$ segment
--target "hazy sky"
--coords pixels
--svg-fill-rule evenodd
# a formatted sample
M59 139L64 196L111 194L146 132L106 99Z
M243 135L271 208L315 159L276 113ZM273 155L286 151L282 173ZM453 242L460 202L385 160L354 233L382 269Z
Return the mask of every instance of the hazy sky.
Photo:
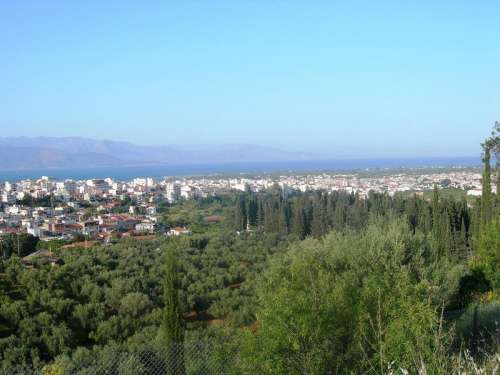
M499 0L463 1L256 1L36 1L0 1L0 136L82 136L123 140L144 144L256 143L294 149L330 149L333 154L368 154L383 156L475 155L479 153L478 143L487 135L494 121L500 119L500 6Z

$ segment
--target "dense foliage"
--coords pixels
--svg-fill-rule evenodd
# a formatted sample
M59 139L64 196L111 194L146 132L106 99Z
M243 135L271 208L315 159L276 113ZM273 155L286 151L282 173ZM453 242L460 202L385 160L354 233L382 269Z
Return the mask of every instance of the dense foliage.
M439 331L440 306L446 303L458 283L460 266L451 264L434 252L423 235L415 235L400 221L372 223L362 233L351 231L330 234L320 241L310 239L294 246L285 258L275 262L266 273L259 289L259 295L262 308L257 315L260 327L256 334L249 335L249 344L244 353L248 362L261 373L301 374L305 368L308 373L321 374L353 371L357 373L383 373L388 363L395 362L406 368L421 361L435 365L432 373L440 369L434 358L441 351L442 340ZM446 267L447 271L442 274L435 272ZM443 277L449 284L443 283Z
M463 348L468 348L480 362L498 350L498 332L492 331L499 318L500 272L500 201L489 186L484 189L482 198L470 205L465 200L442 197L436 188L430 200L417 196L373 194L366 197L340 192L315 191L291 194L277 187L263 193L246 192L164 206L164 225L189 225L194 235L173 240L160 236L152 240L121 239L119 243L87 249L51 247L62 259L63 265L36 264L34 268L26 268L17 256L17 237L9 237L3 246L10 252L0 264L0 369L8 373L14 368L73 368L92 360L105 362L135 348L162 347L169 343L210 341L238 356L224 356L234 373L279 374L387 373L392 366L415 370L425 367L428 373L451 373ZM18 249L36 248L36 240L22 237ZM483 182L491 184L493 170L485 168ZM206 215L217 215L223 219L213 223L205 221ZM496 150L491 142L485 146L489 151ZM183 352L176 353L184 364Z
M0 271L2 279L0 294L0 354L3 366L25 363L37 365L52 360L59 354L68 353L78 347L102 346L126 340L146 342L156 337L162 319L164 275L163 256L167 240L160 238L152 241L124 240L115 245L96 247L89 249L64 249L60 254L64 264L60 266L41 265L33 269L26 269L15 255L2 263ZM187 320L195 320L194 326L198 325L197 320L212 320L215 316L237 325L246 324L252 320L253 304L252 280L263 267L270 254L285 251L286 241L273 234L246 237L227 232L204 237L195 236L179 240L183 250L178 253L179 295L182 308ZM248 285L240 284L248 279Z

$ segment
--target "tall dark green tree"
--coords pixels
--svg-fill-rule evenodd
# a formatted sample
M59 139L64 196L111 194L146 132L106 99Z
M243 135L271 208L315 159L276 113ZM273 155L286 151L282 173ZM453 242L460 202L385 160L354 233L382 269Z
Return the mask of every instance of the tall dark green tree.
M235 210L235 229L239 231L245 230L247 227L247 221L248 219L246 206L245 195L241 194L237 197L237 200Z
M444 210L438 214L437 222L435 226L434 236L437 246L439 256L450 256L453 246L453 235L450 222L448 210Z
M500 206L500 199L499 201L500 193L500 121L496 121L494 127L490 140L491 147L493 155L495 156L496 164L495 170L496 174L496 184L497 202Z
M260 227L260 229L264 227L264 218L265 214L264 213L264 209L263 205L262 200L258 199L257 203L256 224L259 229Z
M312 219L311 229L311 233L316 239L322 236L327 232L328 226L327 228L326 207L326 201L323 197L323 193L319 192L314 196L313 204Z
M461 223L460 231L454 231L454 241L456 248L456 253L455 251L456 256L460 259L466 259L469 255L469 250L468 237L466 227L465 220L463 217Z
M278 232L282 234L287 234L289 229L290 214L288 205L286 201L282 201L279 207L278 220Z
M247 201L246 209L248 224L253 227L257 226L258 208L256 197L254 195L250 195L249 199Z
M433 228L437 223L438 221L440 208L439 203L440 201L439 192L436 184L434 184L432 202L432 210Z
M294 205L292 210L291 227L291 233L295 234L299 239L304 239L307 233L306 230L306 222L305 214L302 207L298 201Z
M344 229L346 222L346 207L344 203L340 201L338 202L337 202L334 214L334 218L333 222L335 230L340 230Z
M165 272L163 289L165 307L164 305L162 320L160 330L160 337L162 344L166 348L168 357L166 370L168 374L177 374L182 375L185 373L184 356L184 347L183 349L185 326L180 307L178 292L179 285L176 266L175 256L173 247L166 248L165 261Z
M481 225L486 226L490 221L492 217L493 209L491 182L491 141L486 141L483 145L483 160L484 166L482 180L481 212Z

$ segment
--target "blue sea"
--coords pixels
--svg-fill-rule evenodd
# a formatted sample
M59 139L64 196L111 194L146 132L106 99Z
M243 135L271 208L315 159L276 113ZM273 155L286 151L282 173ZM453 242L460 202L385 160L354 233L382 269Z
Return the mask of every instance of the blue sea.
M122 167L84 168L64 169L8 170L0 171L0 181L12 181L24 179L36 179L42 176L49 176L59 180L69 178L78 179L104 178L109 177L119 180L130 180L137 177L194 176L227 174L259 174L280 172L329 171L346 171L436 167L469 167L481 165L480 159L475 157L458 157L456 158L381 159L333 160L307 161L254 162L244 163L185 165L165 165Z

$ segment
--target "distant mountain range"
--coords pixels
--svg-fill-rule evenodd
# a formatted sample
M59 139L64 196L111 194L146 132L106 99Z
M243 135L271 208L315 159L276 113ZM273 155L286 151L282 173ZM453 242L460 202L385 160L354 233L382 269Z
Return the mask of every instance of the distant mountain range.
M99 140L77 137L66 137L62 138L52 137L0 137L0 170L57 168L82 168L154 165L177 165L202 164L252 162L270 162L308 160L321 159L320 155L286 151L270 147L248 144L233 144L218 146L169 145L161 146L143 146L130 143L107 140Z

